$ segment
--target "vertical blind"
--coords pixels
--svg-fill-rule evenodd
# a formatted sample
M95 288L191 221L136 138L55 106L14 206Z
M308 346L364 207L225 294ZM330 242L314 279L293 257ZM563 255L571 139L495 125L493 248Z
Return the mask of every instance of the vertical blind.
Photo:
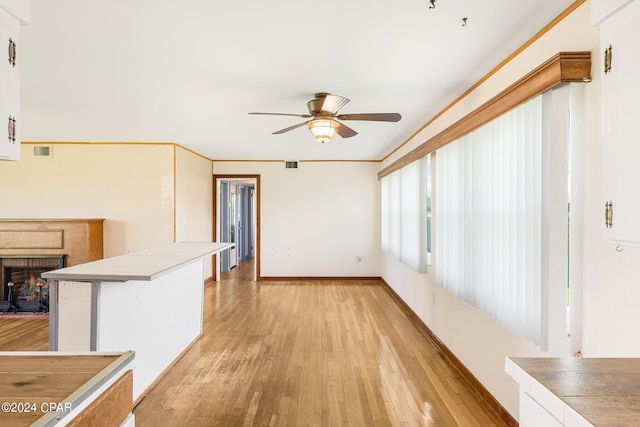
M421 249L421 200L420 196L421 186L421 161L418 160L382 178L381 183L381 202L382 210L381 215L382 219L381 240L382 250L415 270L419 272L422 258Z
M542 96L538 96L467 135L437 150L435 173L436 188L435 213L435 272L437 282L450 292L486 313L511 330L539 344L541 332L541 191L543 119Z

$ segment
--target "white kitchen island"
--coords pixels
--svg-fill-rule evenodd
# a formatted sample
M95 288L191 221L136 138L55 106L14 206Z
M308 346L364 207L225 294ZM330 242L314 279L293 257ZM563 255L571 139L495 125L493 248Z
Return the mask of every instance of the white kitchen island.
M174 243L115 257L43 273L42 277L50 280L50 351L88 351L113 352L134 350L136 354L133 373L133 399L138 401L147 390L202 333L203 311L204 258L233 247L234 243Z

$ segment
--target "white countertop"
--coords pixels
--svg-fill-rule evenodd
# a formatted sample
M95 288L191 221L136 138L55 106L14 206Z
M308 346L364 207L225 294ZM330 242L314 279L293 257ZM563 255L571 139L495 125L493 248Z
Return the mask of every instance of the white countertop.
M48 279L74 281L120 281L135 280L150 281L175 269L205 256L212 255L233 247L235 243L183 242L181 243L173 243L114 257L42 273L42 277Z

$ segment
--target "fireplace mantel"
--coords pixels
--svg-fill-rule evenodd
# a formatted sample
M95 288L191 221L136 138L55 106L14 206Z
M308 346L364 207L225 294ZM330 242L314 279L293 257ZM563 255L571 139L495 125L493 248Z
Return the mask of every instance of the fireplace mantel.
M0 258L11 256L52 255L65 256L65 266L71 266L102 259L103 255L103 225L104 219L0 219Z

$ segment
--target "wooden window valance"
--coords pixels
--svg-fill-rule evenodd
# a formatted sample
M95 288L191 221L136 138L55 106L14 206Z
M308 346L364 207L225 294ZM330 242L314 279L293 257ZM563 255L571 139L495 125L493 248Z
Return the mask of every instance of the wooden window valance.
M465 135L522 103L534 97L563 83L591 81L591 52L560 52L475 110L383 169L377 174L379 179L430 153L443 146Z

